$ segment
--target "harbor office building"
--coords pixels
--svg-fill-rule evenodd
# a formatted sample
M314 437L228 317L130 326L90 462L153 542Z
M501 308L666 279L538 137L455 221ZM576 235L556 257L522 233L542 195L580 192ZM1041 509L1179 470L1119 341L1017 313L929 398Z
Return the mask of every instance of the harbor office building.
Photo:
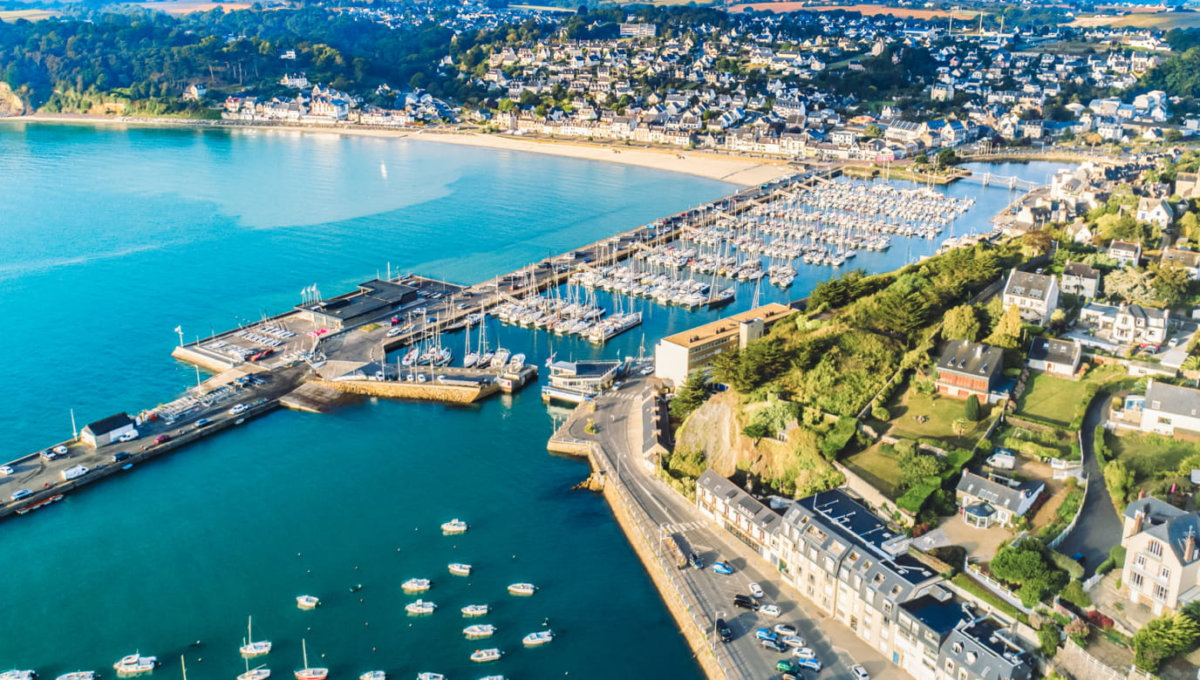
M783 579L816 605L917 680L1031 680L1033 669L1030 656L1013 638L1005 624L957 599L940 574L908 553L911 538L891 530L885 521L843 490L835 489L791 502L782 517L727 480L708 470L697 482L697 503L703 513L756 550L778 569ZM765 512L777 516L768 521Z
M751 342L762 337L774 323L796 311L786 305L775 303L766 305L721 319L663 338L655 348L655 376L665 381L670 380L675 387L681 386L690 374L709 367L718 355L736 349L743 349Z
M418 299L417 290L409 285L376 279L359 285L357 290L346 294L296 306L301 315L319 327L325 327L336 331L347 330L383 319L394 313L404 306Z

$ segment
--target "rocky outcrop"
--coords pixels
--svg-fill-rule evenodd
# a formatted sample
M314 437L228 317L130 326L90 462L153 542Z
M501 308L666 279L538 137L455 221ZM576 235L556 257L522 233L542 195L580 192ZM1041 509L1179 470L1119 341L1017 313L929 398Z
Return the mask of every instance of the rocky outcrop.
M0 117L18 116L25 115L28 111L27 105L17 93L13 92L9 85L4 82L0 82Z

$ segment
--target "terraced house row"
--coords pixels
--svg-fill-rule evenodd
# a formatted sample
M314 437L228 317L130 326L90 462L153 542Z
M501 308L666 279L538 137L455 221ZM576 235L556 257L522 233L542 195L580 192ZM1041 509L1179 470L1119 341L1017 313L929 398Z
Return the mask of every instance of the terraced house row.
M755 550L779 570L780 577L825 613L839 621L917 680L1029 680L1033 673L1032 659L1008 629L1008 624L957 598L943 578L927 565L909 554L910 537L892 532L885 521L844 490L836 489L786 503L781 515L710 469L697 480L697 505L704 514Z

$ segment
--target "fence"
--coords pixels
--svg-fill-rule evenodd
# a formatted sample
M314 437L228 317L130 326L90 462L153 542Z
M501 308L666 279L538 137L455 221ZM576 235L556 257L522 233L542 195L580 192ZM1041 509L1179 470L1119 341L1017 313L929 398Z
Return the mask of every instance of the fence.
M1070 522L1057 537L1047 543L1047 547L1051 549L1057 549L1070 535L1075 528L1080 518L1083 514L1087 500L1087 492L1090 481L1087 473L1082 473L1083 489L1083 496L1079 506L1076 511L1075 515ZM1082 453L1082 431L1077 432L1077 441Z
M1068 641L1060 650L1054 660L1054 665L1063 670L1070 676L1083 680L1126 680L1126 674L1105 664L1082 648L1072 642Z

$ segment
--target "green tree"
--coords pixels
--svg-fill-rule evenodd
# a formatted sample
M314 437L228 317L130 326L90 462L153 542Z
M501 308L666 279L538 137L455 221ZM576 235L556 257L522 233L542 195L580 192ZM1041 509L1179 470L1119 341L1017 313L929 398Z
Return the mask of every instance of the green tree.
M1129 496L1135 481L1133 474L1120 460L1112 460L1106 464L1103 470L1104 479L1111 495L1120 501L1118 504L1119 508Z
M1192 649L1200 635L1200 624L1182 612L1174 612L1149 622L1134 634L1133 643L1135 654L1135 664L1144 670L1155 673L1163 661Z
M964 417L971 422L978 422L981 417L981 408L978 398L973 394L968 397L965 403L964 410Z
M864 130L865 136L869 139L876 139L883 136L883 132L879 125L872 123L866 126Z
M948 310L943 318L942 336L946 339L955 339L973 342L977 340L981 331L981 324L975 307L971 305L959 305Z
M992 333L985 339L984 343L1005 349L1015 348L1019 345L1022 331L1022 321L1020 317L1020 309L1015 305L1011 305L1004 311Z
M956 152L953 149L947 148L940 150L936 157L937 166L940 168L951 166L957 164L959 160Z
M1103 289L1108 296L1125 302L1143 304L1153 302L1155 295L1153 280L1150 274L1141 270L1129 268L1125 268L1112 271L1103 277Z
M900 470L900 487L908 488L922 481L927 478L939 475L944 468L944 461L938 456L913 452L911 453L901 453L898 459L898 466Z
M689 375L684 384L678 388L675 398L670 401L669 411L671 416L683 420L705 402L708 396L707 381L703 372L695 371Z
M1184 268L1174 263L1165 263L1159 266L1153 280L1152 285L1158 299L1170 307L1182 305L1188 297L1191 289L1191 281L1187 272Z

